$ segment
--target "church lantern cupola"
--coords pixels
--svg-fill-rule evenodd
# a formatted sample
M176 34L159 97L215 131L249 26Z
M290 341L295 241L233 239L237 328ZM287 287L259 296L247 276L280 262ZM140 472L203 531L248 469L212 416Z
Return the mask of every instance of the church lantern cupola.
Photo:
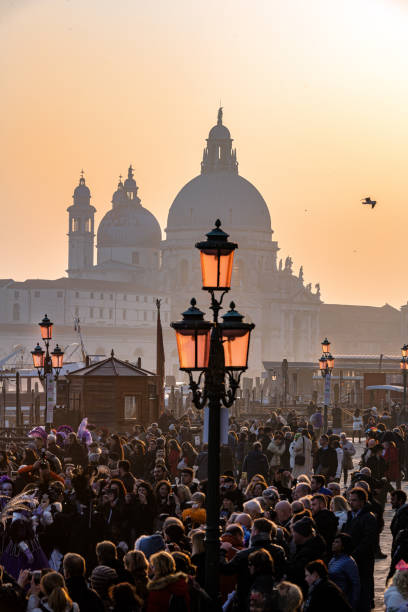
M206 174L216 172L228 171L238 174L238 163L236 157L236 150L231 148L233 140L227 127L223 125L223 109L221 106L218 111L217 123L210 131L207 140L207 146L204 150L203 159L201 166L201 173Z
M128 200L141 202L137 197L138 187L134 178L132 165L130 165L128 171L128 177L124 183L124 191Z
M94 217L96 210L90 203L91 194L85 180L83 171L81 171L81 175L78 186L75 188L73 196L73 204L66 210L69 214L69 229L68 233L69 241L68 268L67 272L69 276L78 276L82 271L87 270L93 267L94 239Z

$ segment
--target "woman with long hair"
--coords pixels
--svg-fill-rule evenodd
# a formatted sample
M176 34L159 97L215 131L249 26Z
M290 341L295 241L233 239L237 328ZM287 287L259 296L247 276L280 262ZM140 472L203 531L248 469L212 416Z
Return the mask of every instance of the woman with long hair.
M133 550L125 554L124 561L124 566L131 576L137 595L141 597L143 601L146 601L148 592L147 589L149 564L143 551Z
M267 487L267 486L264 480L260 481L255 480L252 480L248 486L245 491L245 497L248 501L249 500L256 497L261 497L263 492Z
M182 454L182 458L187 466L192 468L195 464L196 459L198 454L194 448L193 447L191 443L186 441L182 443L182 448L181 446Z
M335 515L338 519L338 531L342 531L343 525L347 522L348 516L348 512L350 508L346 498L340 495L336 495L331 499L330 504L330 509Z
M172 491L170 482L166 480L161 480L155 485L154 492L156 500L156 513L159 517L162 514L174 515L175 511L175 507L176 507L174 495Z
M78 604L72 601L68 593L63 576L57 572L51 571L44 575L41 580L38 591L45 596L40 599L38 594L32 593L28 599L27 612L42 612L46 611L53 612L79 612L79 608ZM33 592L33 585L31 589Z

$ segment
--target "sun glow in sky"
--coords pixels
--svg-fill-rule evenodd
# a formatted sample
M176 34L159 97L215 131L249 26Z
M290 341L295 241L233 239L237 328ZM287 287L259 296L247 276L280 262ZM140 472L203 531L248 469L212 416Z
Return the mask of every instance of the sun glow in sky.
M62 277L67 266L67 207L83 166L99 221L107 211L120 174L133 164L142 204L156 215L164 231L168 209L179 189L199 172L204 140L215 121L220 98L224 107L224 122L230 129L237 151L240 174L255 184L267 201L281 257L292 256L295 272L303 264L306 284L320 282L324 302L383 305L386 301L398 307L408 300L406 282L408 97L408 2L387 0L208 0L199 3L188 0L17 0L0 2L1 132L0 165L2 206L0 276L10 279ZM374 210L359 204L360 199L369 195L380 203Z

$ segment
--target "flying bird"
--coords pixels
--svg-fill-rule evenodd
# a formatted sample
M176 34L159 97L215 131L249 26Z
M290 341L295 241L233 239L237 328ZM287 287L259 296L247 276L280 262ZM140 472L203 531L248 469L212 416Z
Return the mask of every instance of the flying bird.
M360 201L364 204L362 205L371 205L372 209L376 206L377 202L378 201L373 201L370 196L369 196L365 198Z

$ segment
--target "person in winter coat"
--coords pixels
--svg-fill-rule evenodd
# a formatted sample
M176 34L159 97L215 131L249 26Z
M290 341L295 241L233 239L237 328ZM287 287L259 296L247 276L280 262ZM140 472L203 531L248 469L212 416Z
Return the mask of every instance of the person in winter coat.
M162 551L155 554L150 557L150 565L153 572L153 578L148 584L148 595L146 612L162 612L169 609L170 599L177 600L181 610L183 605L186 612L190 612L190 597L188 583L188 577L183 572L176 572L176 565L172 556L166 552Z
M310 475L312 472L313 461L312 460L312 443L307 430L303 430L302 433L296 433L294 439L289 448L290 458L290 467L293 478L297 478L302 474Z
M168 450L167 463L169 467L169 472L174 479L178 474L178 469L177 467L180 461L181 457L181 448L176 439L170 439L168 442Z
M329 437L324 433L320 438L320 445L314 459L315 471L316 474L320 474L325 476L327 482L335 478L337 471L338 461L337 452L329 444Z
M111 612L141 612L143 608L143 601L137 594L134 586L127 582L123 582L116 585L111 586L109 590L109 597L113 604L113 607L109 607Z
M248 570L252 578L251 590L260 593L270 593L273 588L275 580L275 571L273 558L267 550L261 548L251 553L248 558Z
M401 474L399 456L398 450L394 441L383 441L384 451L383 456L386 463L386 477L389 482L395 482L397 490L401 488Z
M337 532L338 520L334 513L327 509L327 498L322 494L314 494L311 500L311 507L313 518L316 524L316 530L323 538L326 543L328 550L331 550L331 546L334 538Z
M69 595L73 601L76 601L81 610L85 610L88 612L103 612L104 608L102 600L96 592L88 586L85 576L86 570L85 560L82 556L75 553L69 553L64 556L63 563L63 568L65 580Z
M308 590L308 585L305 581L304 569L306 564L311 561L324 558L326 550L326 545L322 537L316 533L315 527L315 523L312 518L305 517L292 524L293 541L296 546L296 551L288 565L287 578L290 582L297 584L302 590L305 596Z
M196 463L197 463L198 468L196 472L196 477L200 482L208 478L208 445L204 443L202 449L198 455Z
M371 612L372 605L374 598L374 565L376 549L378 544L378 531L377 520L368 503L368 494L364 489L358 488L353 488L349 493L349 501L351 510L348 514L348 519L346 523L343 527L343 532L347 533L351 536L353 545L352 555L356 562L359 570L361 589L360 593L359 612Z
M269 453L271 458L270 461L271 474L272 478L275 473L281 466L281 457L285 452L286 448L283 434L280 430L274 433L274 437L269 444L267 448L267 452Z
M335 495L330 502L330 509L334 514L338 520L337 528L341 533L343 525L347 522L348 516L349 506L347 500L343 496L339 495Z
M356 449L351 441L347 440L346 433L342 432L340 436L340 441L343 452L342 470L344 475L344 483L346 486L348 478L348 472L353 469L353 459L352 459L356 452Z
M262 451L262 446L260 442L257 441L253 443L253 449L246 456L243 462L242 471L247 473L247 479L250 480L256 474L260 474L266 479L268 479L269 466L268 461L266 455Z
M353 546L351 538L348 534L342 533L338 533L333 541L332 548L333 556L330 560L328 567L329 578L341 589L353 610L357 610L360 594L360 581L358 568L354 559L350 556Z
M350 612L353 610L339 587L328 578L328 571L325 563L321 560L316 560L307 564L305 568L305 579L308 585L308 592L304 605L303 612L320 612L325 609L329 608L331 612Z
M247 604L253 578L248 571L248 559L250 554L260 549L265 549L271 556L274 562L276 579L280 580L286 572L286 557L283 547L273 543L273 539L276 534L276 525L267 519L260 518L255 520L253 526L251 534L250 546L239 552L227 563L226 556L232 545L228 542L224 542L221 546L220 573L226 575L237 574L237 581L236 596L234 602L237 611L244 612L248 609Z

